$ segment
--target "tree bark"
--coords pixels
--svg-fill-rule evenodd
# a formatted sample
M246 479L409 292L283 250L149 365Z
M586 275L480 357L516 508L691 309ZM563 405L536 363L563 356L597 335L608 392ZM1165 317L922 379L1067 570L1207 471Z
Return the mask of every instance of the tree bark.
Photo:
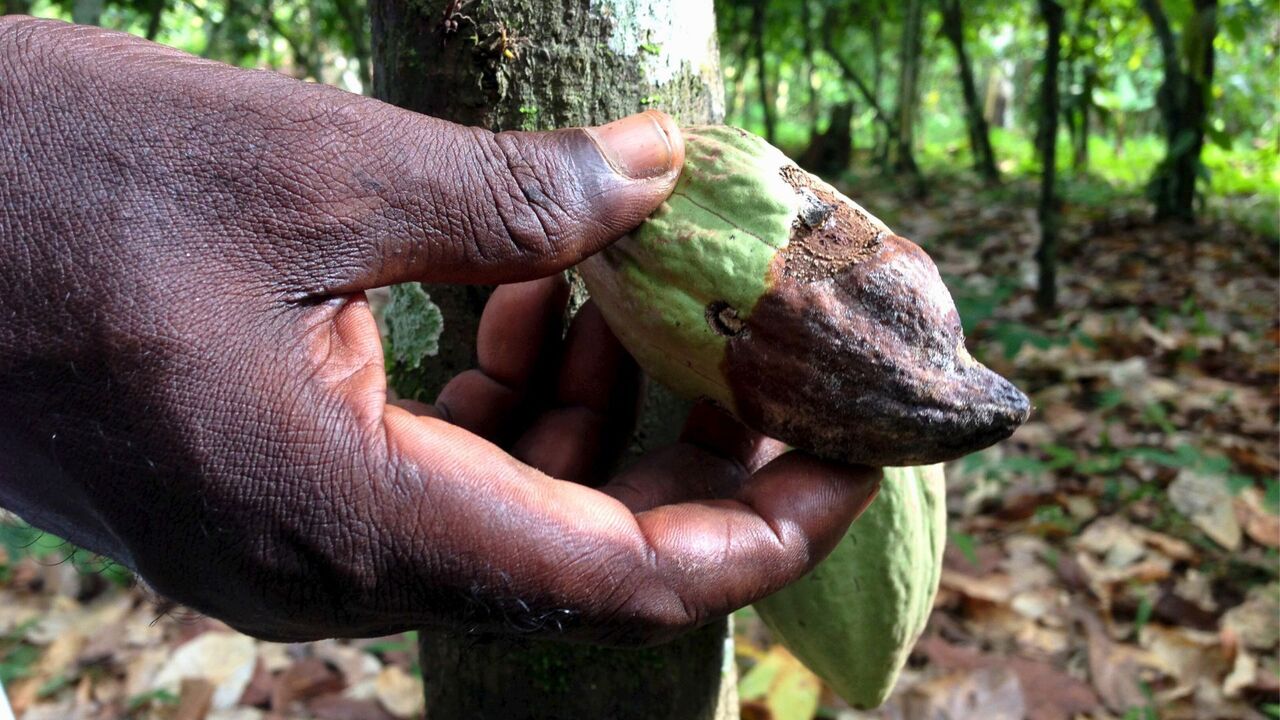
M1161 48L1164 70L1164 79L1156 97L1166 137L1167 154L1154 173L1147 191L1154 203L1156 219L1194 223L1196 215L1196 184L1202 172L1201 155L1204 145L1215 59L1213 45L1217 32L1217 0L1193 0L1194 9L1183 30L1181 50L1160 0L1140 0L1143 9L1150 19Z
M489 0L446 13L446 0L372 0L370 7L375 95L404 107L462 123L498 130L539 129L603 123L652 106L668 111L681 123L718 122L724 118L712 0ZM589 718L707 720L738 717L729 622L719 621L657 649L626 651L508 637L423 633L420 650L427 689L427 716L433 720L461 718ZM426 288L445 314L440 358L429 359L424 375L406 384L421 387L419 396L430 401L451 375L473 365L475 329L487 292L475 287L433 286ZM678 433L686 406L650 382L643 416L631 450L636 454L671 442Z
M772 144L776 144L776 123L771 84L769 80L764 35L766 16L767 0L753 0L751 26L755 64L764 124L765 138Z
M942 0L941 5L943 16L942 29L955 51L966 111L965 115L975 172L988 183L997 184L1000 179L991 143L989 130L975 83L972 68L965 45L963 11L960 0Z
M1040 13L1046 25L1047 35L1043 65L1043 76L1039 101L1039 120L1037 143L1042 165L1038 214L1041 233L1040 244L1036 253L1039 281L1036 299L1038 308L1044 313L1052 312L1057 305L1056 284L1057 250L1060 219L1056 189L1056 142L1060 109L1059 82L1059 68L1064 17L1063 7L1055 0L1038 0Z

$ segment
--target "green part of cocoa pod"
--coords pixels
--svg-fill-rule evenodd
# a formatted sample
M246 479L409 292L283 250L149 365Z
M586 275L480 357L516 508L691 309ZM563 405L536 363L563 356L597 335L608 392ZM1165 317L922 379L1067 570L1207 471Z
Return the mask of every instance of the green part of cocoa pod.
M939 584L946 541L945 481L941 465L909 468L888 468L878 496L852 526L835 550L807 576L753 606L778 640L854 708L869 709L881 705L891 693L900 672L928 620Z
M732 127L686 128L686 164L673 195L632 234L579 265L588 288L615 333L648 374L686 397L710 399L759 431L825 457L877 466L921 465L956 458L1007 437L1028 416L1029 402L1015 387L968 356L955 307L933 263L922 250L823 181L803 171L763 139Z

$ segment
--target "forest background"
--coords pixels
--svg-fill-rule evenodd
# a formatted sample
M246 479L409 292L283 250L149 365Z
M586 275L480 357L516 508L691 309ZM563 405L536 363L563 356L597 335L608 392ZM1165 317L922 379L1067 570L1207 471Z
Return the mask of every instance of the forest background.
M1280 3L1275 0L903 0L725 0L716 2L728 121L765 136L931 252L958 303L973 354L1018 382L1035 400L1033 419L1009 441L949 467L950 545L935 614L885 717L981 717L1280 718L1280 438L1278 278L1280 271ZM235 636L214 622L150 603L123 572L11 520L0 526L0 679L25 717L63 718L92 705L125 716L175 717L192 695L207 691L224 707L222 717L259 718L272 709L303 717L413 717L422 707L412 634L369 642L276 646ZM0 12L39 14L124 30L200 55L368 93L372 89L369 26L362 0L0 0ZM747 610L736 622L744 718L856 717L787 654ZM179 656L205 673L203 686L170 667ZM503 51L522 52L521 28L513 27Z

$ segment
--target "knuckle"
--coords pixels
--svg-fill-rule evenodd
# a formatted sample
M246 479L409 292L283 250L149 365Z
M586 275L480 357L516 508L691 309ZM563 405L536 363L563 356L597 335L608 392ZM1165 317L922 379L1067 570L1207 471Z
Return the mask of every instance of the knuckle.
M486 134L481 143L486 157L485 176L500 225L501 240L516 257L534 262L563 255L578 244L578 230L587 218L580 208L577 186L556 153L549 152L537 142L530 142L515 133Z

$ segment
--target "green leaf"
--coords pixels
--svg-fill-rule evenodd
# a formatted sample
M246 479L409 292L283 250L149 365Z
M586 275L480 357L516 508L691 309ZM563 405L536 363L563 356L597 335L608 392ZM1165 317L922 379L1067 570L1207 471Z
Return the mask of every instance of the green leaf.
M782 646L775 644L764 659L747 671L740 681L738 689L740 699L762 701L768 709L771 717L777 720L811 720L818 710L821 688L821 681Z
M177 703L179 698L171 692L163 689L157 689L130 697L126 704L126 710L131 713L143 707L151 704L164 705L173 705Z
M976 552L976 542L974 537L969 534L957 532L952 532L948 534L952 543L962 554L969 563L976 568L980 566L980 562Z
M1232 137L1223 129L1212 123L1205 128L1206 136L1216 145L1226 151L1231 151L1233 144Z
M413 282L391 287L391 299L386 311L386 320L389 336L388 340L394 360L411 368L419 368L423 358L437 355L444 322L442 311L431 300L419 283Z
M0 655L0 685L10 683L15 680L25 677L30 674L31 668L39 658L40 652L36 647L24 643L17 645Z
M1149 621L1153 610L1153 604L1148 596L1143 596L1140 600L1135 613L1134 628L1134 633L1135 637L1139 636L1142 630Z

